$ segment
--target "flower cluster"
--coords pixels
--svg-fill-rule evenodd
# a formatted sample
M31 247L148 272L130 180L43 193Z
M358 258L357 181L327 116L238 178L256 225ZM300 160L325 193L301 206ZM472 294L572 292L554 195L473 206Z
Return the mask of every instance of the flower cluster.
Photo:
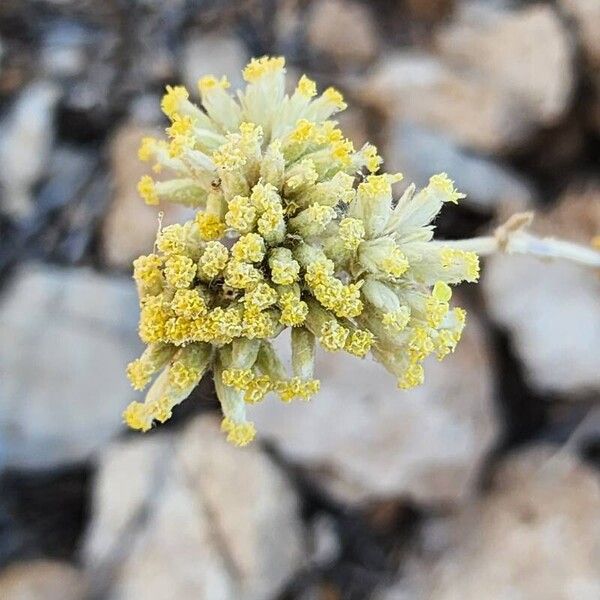
M187 397L208 370L212 370L223 413L222 428L231 442L243 446L255 437L254 425L246 419L246 408L275 391L284 402L312 397L320 388L313 372L316 341L329 352L344 351L362 359L369 353L397 378L399 387L407 389L423 382L422 360L432 353L441 359L456 348L465 322L465 311L450 307L451 284L478 280L478 256L434 241L432 222L445 202L457 202L462 196L445 174L434 175L423 190L410 186L394 201L391 187L401 181L402 175L378 173L382 160L370 143L356 150L331 118L346 107L341 93L330 87L318 96L315 83L303 75L291 95L286 93L284 58L254 58L243 71L247 86L234 97L225 78L203 77L198 84L202 108L191 102L184 87L168 87L161 106L170 121L166 140L144 138L138 156L152 163L160 181L145 175L139 183L139 193L149 205L175 201L198 210L193 220L160 229L153 252L134 261L134 276L140 296L140 336L148 349L127 368L133 387L141 390L155 378L144 402L132 402L123 413L129 426L144 431L170 417L173 407ZM286 328L291 328L292 374L288 372L270 342Z

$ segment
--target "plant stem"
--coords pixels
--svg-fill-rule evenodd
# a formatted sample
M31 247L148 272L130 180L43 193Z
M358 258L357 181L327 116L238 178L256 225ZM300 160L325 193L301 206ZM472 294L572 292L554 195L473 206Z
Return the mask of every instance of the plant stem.
M443 241L438 242L440 245L475 252L481 256L486 256L498 253L531 255L543 259L560 259L569 260L587 266L600 268L600 252L586 246L550 237L538 237L529 233L525 230L533 219L533 213L518 213L509 218L507 222L497 228L492 235L459 240Z

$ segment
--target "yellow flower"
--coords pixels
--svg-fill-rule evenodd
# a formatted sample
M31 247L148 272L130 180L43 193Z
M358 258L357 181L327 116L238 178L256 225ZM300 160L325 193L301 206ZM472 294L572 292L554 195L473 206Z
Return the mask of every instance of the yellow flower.
M395 201L391 185L401 181L402 175L380 173L382 160L372 143L355 150L333 117L347 106L341 93L330 86L319 96L314 81L303 75L293 88L285 87L285 59L266 56L252 60L243 71L246 87L232 95L228 79L206 74L198 83L202 108L191 102L185 87L168 85L160 106L168 118L167 139L143 138L138 154L141 160L155 162L153 169L171 174L158 182L146 175L138 183L138 192L149 205L172 201L194 209L196 215L184 223L159 228L154 249L134 261L134 276L140 299L139 335L148 348L126 368L134 389L149 388L145 402L129 404L122 417L130 426L143 432L171 417L174 407L189 395L205 372L211 371L223 414L222 429L230 442L243 447L255 438L255 427L246 417L246 411L274 390L285 403L295 399L307 400L321 388L314 376L315 344L331 352L343 351L362 359L369 353L396 377L399 387L408 389L424 381L423 359L432 354L441 360L455 350L465 324L465 311L451 306L451 284L478 280L479 258L473 253L444 246L432 240L432 222L444 204L464 197L445 174L434 175L423 190L411 186ZM291 372L280 359L271 341L287 328L291 329Z

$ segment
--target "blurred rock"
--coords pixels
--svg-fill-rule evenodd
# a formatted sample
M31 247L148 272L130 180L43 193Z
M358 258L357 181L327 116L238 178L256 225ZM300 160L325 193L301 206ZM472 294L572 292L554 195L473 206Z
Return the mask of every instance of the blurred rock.
M54 109L59 95L59 90L54 84L46 81L39 81L31 84L21 93L8 115L0 125L0 163L3 167L0 171L0 186L2 187L4 203L0 210L15 218L22 218L30 215L34 209L31 194L31 188L44 174L54 137L53 124Z
M109 266L131 270L131 262L140 255L149 253L153 246L158 226L158 211L164 212L163 226L188 219L193 214L192 210L174 204L166 203L159 207L146 205L137 192L137 184L141 176L150 172L148 164L140 161L136 154L143 136L161 136L159 129L152 129L131 124L126 124L117 131L111 142L110 152L113 182L113 197L102 228L102 247L104 259Z
M120 413L134 394L124 375L124 366L140 351L136 333L137 305L135 289L131 282L99 275L84 269L71 270L31 264L21 270L6 290L0 306L0 328L3 333L3 343L0 347L0 454L7 465L19 467L40 467L81 460L108 440L120 427Z
M386 55L358 93L368 102L390 116L413 122L448 136L456 143L486 153L506 152L522 147L536 129L557 123L570 105L574 84L572 44L566 30L550 6L538 5L514 11L500 10L489 3L465 3L457 18L437 34L438 55L409 51L402 51Z
M577 30L580 43L586 58L590 64L595 67L600 68L600 3L596 0L559 0L560 7L574 20Z
M590 270L565 261L542 262L532 257L499 255L488 258L483 281L483 289L492 318L510 333L515 351L524 362L530 383L540 390L575 393L600 389L600 373L597 347L600 336L600 279ZM600 185L585 190L568 192L557 207L547 214L538 216L532 229L541 234L564 238L587 245L600 230Z
M512 210L521 210L531 205L534 196L532 188L524 178L516 172L488 158L462 150L448 138L418 126L398 120L388 128L389 140L384 154L386 171L402 171L407 181L415 182L419 186L425 185L433 173L446 172L456 181L456 185L467 197L462 201L468 205L487 212L495 212L499 207L510 206Z
M361 83L356 92L357 96L389 117L409 121L445 135L458 144L480 151L493 153L520 146L527 140L533 129L527 114L520 110L518 102L508 91L495 88L486 81L454 70L433 55L409 50L390 53L377 66L366 81Z
M380 365L368 359L360 362L354 357L342 353L321 355L317 363L317 375L322 381L321 392L309 403L298 402L287 405L270 398L252 409L251 415L261 436L274 442L285 457L305 468L309 475L342 500L356 504L367 499L406 495L426 504L461 501L470 494L479 467L497 432L492 403L491 366L482 328L473 315L468 321L464 337L454 354L442 362L427 361L424 386L410 391L402 391L397 388L393 377Z
M455 20L437 36L437 43L441 56L452 64L484 80L488 86L504 90L517 100L520 107L535 124L554 125L568 108L574 88L574 60L572 42L566 29L551 6L540 4L516 10L498 10L491 2L473 2L460 5L464 8Z
M121 599L174 600L194 598L217 600L259 600L273 597L282 585L302 564L305 554L304 540L297 499L290 484L257 445L241 450L228 444L219 430L217 418L205 415L191 423L184 432L173 438L160 434L117 444L108 450L101 460L91 528L85 543L85 561L92 573L107 574L114 584L104 597Z
M241 87L243 83L241 71L249 59L249 55L241 40L236 37L210 33L197 33L188 39L183 48L183 60L182 67L183 81L192 94L198 95L197 82L203 75L212 74L218 77L226 75L234 89Z
M482 500L464 508L462 514L450 521L451 541L439 560L425 555L411 562L397 585L378 597L377 600L478 600L485 597L494 600L514 599L541 600L595 600L600 596L600 482L597 473L566 450L542 446L509 456L495 477L493 488Z
M80 76L85 68L87 60L86 53L86 47L94 36L91 31L72 21L60 21L51 27L44 37L40 55L40 65L46 76L51 78L74 77Z
M13 565L0 572L0 599L5 600L83 600L85 596L83 580L79 571L71 565L62 562L46 560L40 560Z
M378 32L369 5L349 0L319 0L312 4L309 13L306 33L308 41L316 51L324 56L339 68L359 68L366 65L375 58L378 48Z
M477 511L468 511L457 527L459 534L458 547L449 552L437 568L430 600L475 600L485 596L491 598L525 598L533 600L594 600L600 596L600 484L597 473L567 453L549 448L539 448L510 457L497 476L493 492L481 502Z
M352 141L355 148L359 150L369 139L365 111L359 108L351 107L336 115L336 120L347 138Z

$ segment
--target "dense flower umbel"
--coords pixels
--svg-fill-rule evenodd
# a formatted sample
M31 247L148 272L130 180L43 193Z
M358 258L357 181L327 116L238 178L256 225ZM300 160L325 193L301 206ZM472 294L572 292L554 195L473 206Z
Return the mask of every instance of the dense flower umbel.
M356 151L331 118L346 106L341 94L331 87L318 96L315 83L303 75L291 96L284 92L284 58L264 58L252 60L243 73L248 85L233 98L226 79L207 76L198 81L203 110L191 102L184 87L168 87L161 106L171 123L167 130L168 140L143 139L139 158L153 163L155 172L170 172L172 177L155 181L147 175L141 179L138 190L147 203L176 202L198 209L194 220L161 229L153 252L134 261L134 275L140 295L140 336L148 346L142 356L127 367L134 388L141 390L158 374L143 403L133 402L123 413L129 426L144 431L170 417L173 407L187 397L207 370L212 370L224 417L222 427L231 442L244 446L256 436L253 424L246 419L246 405L261 401L269 391L277 393L284 402L312 397L320 388L312 373L316 340L327 352L345 351L363 359L369 352L393 374L403 390L423 382L422 360L431 353L442 359L455 348L466 320L464 310L450 307L451 284L478 280L478 256L434 241L432 221L446 202L457 202L461 197L445 174L435 175L422 191L410 185L396 202L391 187L402 179L401 175L377 174L382 161L370 143ZM292 371L289 375L270 342L285 328L291 328Z

